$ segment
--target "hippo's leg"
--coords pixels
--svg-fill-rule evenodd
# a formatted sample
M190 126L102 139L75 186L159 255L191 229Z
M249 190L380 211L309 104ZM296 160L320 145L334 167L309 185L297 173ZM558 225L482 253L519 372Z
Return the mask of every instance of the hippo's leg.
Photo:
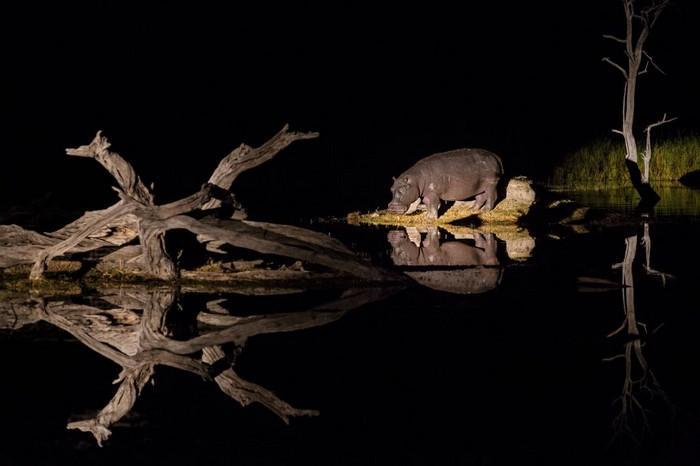
M480 196L484 196L484 201L479 207L480 210L486 211L490 211L495 207L497 199L497 181L488 181L484 186L484 192Z
M406 235L409 240L417 247L421 247L421 234L419 230L415 227L405 227Z
M421 198L419 196L414 202L410 204L407 210L403 215L409 215L416 211L418 207L421 202Z
M477 194L474 199L474 203L472 207L475 210L482 210L486 204L488 200L488 198L486 192L482 192L478 194Z
M474 235L475 247L482 249L486 251L495 251L497 245L495 235L492 233L483 233L479 232Z
M440 199L438 194L434 192L431 192L423 197L423 203L427 209L427 217L431 219L437 219L438 215L438 210L440 206Z
M425 240L423 242L423 247L428 248L432 247L433 248L439 248L439 241L440 237L439 230L437 226L432 226L434 227L429 227L426 236Z
M482 232L478 232L473 235L476 248L485 250L487 246L487 240L483 233Z

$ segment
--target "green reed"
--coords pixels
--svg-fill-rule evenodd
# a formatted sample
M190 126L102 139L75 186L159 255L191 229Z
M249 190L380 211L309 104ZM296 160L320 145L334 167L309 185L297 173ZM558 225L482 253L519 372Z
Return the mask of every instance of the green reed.
M547 182L552 186L567 189L601 189L626 187L631 185L624 161L625 150L623 140L619 139L600 139L569 154L553 169ZM700 169L700 136L682 136L660 141L652 146L652 157L650 167L650 180L651 184L677 181L680 177L689 172ZM640 169L643 169L641 155L644 149L645 141L641 138L638 142L640 151Z

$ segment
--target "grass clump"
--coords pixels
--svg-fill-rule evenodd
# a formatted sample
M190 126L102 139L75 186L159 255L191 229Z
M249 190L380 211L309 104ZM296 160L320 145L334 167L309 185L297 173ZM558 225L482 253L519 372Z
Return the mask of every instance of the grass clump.
M507 198L497 204L492 211L483 211L473 210L471 202L456 202L445 212L435 219L429 217L424 210L408 215L394 213L387 210L380 210L369 213L352 212L346 216L349 224L367 224L397 226L414 226L447 225L457 221L473 221L479 224L515 224L528 213L531 204Z
M608 138L597 140L566 156L561 163L552 170L548 183L551 187L566 189L602 189L626 187L631 186L624 161L625 147L621 137L617 139ZM700 135L688 135L660 141L652 146L652 158L650 166L650 180L651 184L674 182L687 173L700 169ZM644 166L641 157L644 148L644 139L638 140L640 155L640 170Z

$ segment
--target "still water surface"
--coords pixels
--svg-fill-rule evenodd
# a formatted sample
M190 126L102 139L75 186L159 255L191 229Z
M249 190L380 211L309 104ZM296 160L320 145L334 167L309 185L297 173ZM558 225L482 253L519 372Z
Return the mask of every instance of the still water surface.
M330 226L333 234L374 261L404 271L415 283L399 288L239 291L209 294L177 289L104 289L70 297L6 296L0 306L0 356L3 369L0 464L339 464L464 464L468 465L525 464L700 464L700 307L697 301L700 221L681 204L620 226L504 239L489 234Z
M662 198L654 208L656 215L667 216L673 215L686 216L700 216L700 189L689 189L678 183L655 186L656 190ZM587 206L603 209L612 209L623 212L633 212L639 197L633 188L620 188L602 191L578 191L570 193L570 196Z

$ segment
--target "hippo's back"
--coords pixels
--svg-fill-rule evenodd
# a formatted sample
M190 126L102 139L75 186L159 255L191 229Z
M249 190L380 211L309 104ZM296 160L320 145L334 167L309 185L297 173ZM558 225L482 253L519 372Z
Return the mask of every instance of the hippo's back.
M435 154L433 154L418 161L413 168L423 171L427 170L434 173L471 173L478 172L483 176L489 176L500 177L503 173L503 169L502 162L499 156L487 150L475 148L463 148Z
M484 293L494 289L500 284L503 273L503 268L499 267L479 267L473 268L439 270L430 270L408 271L406 274L422 285L440 291L458 294L475 294Z

